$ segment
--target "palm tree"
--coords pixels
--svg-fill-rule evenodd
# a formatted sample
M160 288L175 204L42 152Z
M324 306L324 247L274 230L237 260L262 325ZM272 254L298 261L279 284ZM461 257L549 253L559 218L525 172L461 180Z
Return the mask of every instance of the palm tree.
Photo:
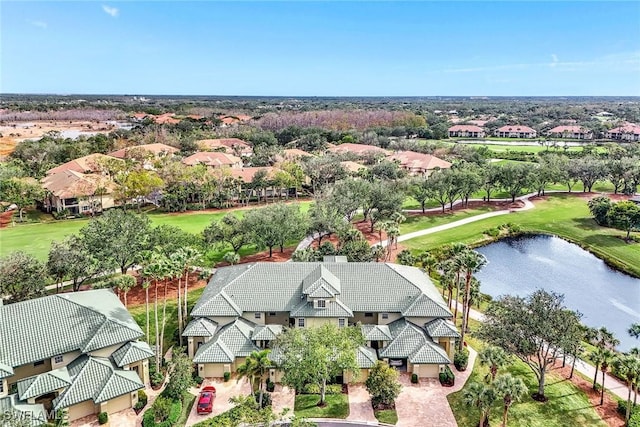
M620 343L618 339L616 339L614 334L605 327L588 329L586 334L587 340L596 346L597 350L591 353L588 357L595 365L595 371L593 383L593 389L596 390L597 376L601 361L601 358L598 352L598 349L605 349L603 348L613 349Z
M116 285L118 290L123 292L124 296L124 302L126 308L127 306L127 293L136 285L136 281L134 277L129 275L120 275L116 280Z
M163 274L164 294L163 298L163 302L162 321L160 341L162 351L164 348L164 341L166 321L167 289L168 283L175 278L182 275L182 266L177 264L174 260L164 256L162 262Z
M503 412L502 427L506 427L507 425L508 411L514 401L519 401L526 394L528 390L525 384L521 378L514 377L510 374L507 373L498 377L493 384L497 395L503 398Z
M463 313L461 333L461 338L459 344L459 350L462 350L467 326L467 315L466 313L469 309L469 299L470 295L471 281L473 274L479 271L488 262L485 256L473 250L467 250L460 256L460 264L465 273L465 292L463 302Z
M184 274L186 262L186 256L185 252L181 247L177 251L170 255L170 259L180 268L180 273L178 277L178 284L177 293L178 299L177 303L178 309L178 315L179 345L182 346L182 336L184 317L182 313L181 292L181 286L182 278Z
M469 324L469 319L471 307L476 304L478 307L481 301L480 285L480 281L473 277L472 277L469 297L468 306L465 317L467 327Z
M418 260L421 267L427 272L428 276L431 276L432 272L437 268L438 262L436 258L427 252L426 251L418 256Z
M189 274L190 270L194 264L200 260L202 254L199 250L189 246L183 248L184 252L185 260L184 258L185 263L184 267L185 271L185 278L184 295L183 304L184 304L182 313L184 318L183 321L185 324L188 314L188 290Z
M626 381L628 388L628 394L625 418L626 425L628 425L631 407L631 396L635 382L637 382L640 376L640 358L631 354L626 354L621 356L614 361L617 373Z
M492 388L480 383L475 382L470 384L468 388L464 390L463 395L464 402L468 405L477 407L480 411L480 419L479 426L484 427L486 420L488 419L491 407L496 398L495 392Z
M489 366L489 372L487 375L487 379L489 383L495 380L498 370L506 365L508 361L508 356L504 350L500 347L490 346L481 351L478 356L480 361L481 366Z
M638 339L640 338L640 323L634 323L636 324L632 324L630 328L628 330L629 335Z
M154 283L154 308L155 330L155 351L156 355L155 359L156 365L156 370L160 371L160 365L161 349L159 346L160 342L159 337L158 305L158 282L163 278L163 267L159 258L159 255L154 253L151 257L149 264L143 269L143 275L149 278ZM148 288L147 290L147 301L148 299Z
M607 370L609 366L615 359L615 354L612 350L608 349L604 349L602 352L600 361L602 376L602 385L601 392L600 405L603 405L604 398L605 384L605 379Z

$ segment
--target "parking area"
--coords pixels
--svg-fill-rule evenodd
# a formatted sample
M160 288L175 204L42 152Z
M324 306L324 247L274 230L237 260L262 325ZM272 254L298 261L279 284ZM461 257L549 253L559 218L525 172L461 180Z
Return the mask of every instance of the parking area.
M221 379L205 379L201 387L213 385L216 389L216 396L213 405L213 410L211 414L201 415L197 415L197 397L186 422L186 426L190 426L206 419L211 418L232 408L234 405L229 402L229 398L240 395L250 395L250 387L248 381L244 378L237 381L233 378L226 382ZM201 388L192 388L190 392L197 396Z

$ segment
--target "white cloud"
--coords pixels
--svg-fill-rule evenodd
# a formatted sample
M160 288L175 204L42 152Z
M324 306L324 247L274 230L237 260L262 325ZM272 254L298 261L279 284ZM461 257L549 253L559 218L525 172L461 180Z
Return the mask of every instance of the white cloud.
M32 25L40 28L45 29L49 26L48 25L46 22L37 20L29 20L28 23Z
M552 68L556 66L559 62L558 56L555 54L551 54L552 62L549 64Z
M113 17L117 17L119 14L119 9L115 8L116 7L111 7L107 5L102 5L102 8L104 12Z

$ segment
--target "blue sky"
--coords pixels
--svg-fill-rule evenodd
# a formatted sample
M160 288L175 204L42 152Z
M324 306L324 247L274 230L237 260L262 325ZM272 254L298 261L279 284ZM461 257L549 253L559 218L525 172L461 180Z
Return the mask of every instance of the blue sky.
M640 2L610 2L582 1L560 2L481 1L395 2L297 2L137 1L121 2L103 1L1 1L0 6L0 93L184 94L189 95L373 96L471 95L475 96L598 95L640 95Z

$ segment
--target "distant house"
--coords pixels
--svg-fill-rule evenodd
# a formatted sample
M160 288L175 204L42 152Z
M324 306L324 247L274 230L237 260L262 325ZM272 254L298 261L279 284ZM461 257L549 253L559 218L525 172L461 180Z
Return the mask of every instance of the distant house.
M284 149L281 155L277 156L279 161L285 160L283 161L290 161L299 160L310 157L315 157L315 155L300 149L296 148L290 149Z
M42 205L47 212L60 212L66 209L72 214L89 213L99 212L115 206L113 194L117 185L109 178L103 175L94 173L86 174L71 170L67 170L48 175L41 180L41 184L46 191L46 195Z
M574 139L591 140L593 137L593 132L581 126L575 125L563 125L561 126L557 126L548 131L547 134L552 137L559 138L567 138Z
M329 148L328 151L339 154L348 153L354 154L358 156L362 156L371 153L376 154L387 155L391 154L391 152L380 147L375 146L371 145L350 143L343 143Z
M612 129L605 133L605 138L608 139L624 141L640 141L640 126L635 124L630 124L630 123Z
M535 138L537 135L537 131L528 126L518 125L506 125L495 130L494 135L498 137L507 138Z
M448 129L449 137L479 138L484 138L485 134L484 130L480 127L475 125L455 125Z
M342 161L340 163L350 175L355 175L364 170L368 169L367 166L361 164L356 162L350 161Z
M411 151L400 151L388 157L388 160L396 162L411 175L427 176L436 169L446 169L450 168L452 164L435 156Z
M237 156L250 156L253 152L251 145L241 139L235 138L223 138L221 139L208 139L196 141L196 143L202 150L221 151L236 155Z
M138 402L138 390L143 389L149 381L148 359L155 355L147 343L140 341L144 333L115 295L110 290L94 290L47 296L3 306L0 298L0 391L0 411L14 414L18 417L37 417L46 422L46 415L67 408L70 421L101 412L113 413L131 409Z
M219 118L222 124L222 127L226 127L239 124L251 120L252 118L251 116L240 114L236 115L230 115L220 116Z
M182 163L189 166L193 166L198 164L202 164L208 167L215 168L229 167L233 169L242 168L242 161L240 158L233 155L222 152L198 152L181 160Z
M47 175L48 175L71 170L80 173L98 173L102 171L106 163L113 161L113 157L98 153L88 155L78 158L53 168L47 171Z
M154 143L150 144L146 144L128 147L109 153L109 156L121 159L129 158L138 153L146 153L156 158L173 155L181 150L180 149L161 143Z

